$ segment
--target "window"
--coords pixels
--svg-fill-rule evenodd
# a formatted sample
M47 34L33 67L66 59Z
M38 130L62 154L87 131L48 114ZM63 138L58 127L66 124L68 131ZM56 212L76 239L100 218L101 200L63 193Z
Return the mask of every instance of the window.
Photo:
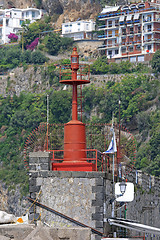
M126 35L126 29L122 29L122 35Z
M32 11L32 17L35 18L35 11Z
M23 25L21 24L25 21L24 20L20 20L20 25Z
M27 11L26 13L26 17L28 17L29 16L29 12Z
M113 45L112 44L112 40L109 40L108 43L109 46Z
M143 62L144 60L144 55L140 56L139 55L137 59L138 61L139 62Z
M118 36L119 34L119 30L115 30L115 36Z
M117 48L115 51L115 55L119 54L119 50Z
M151 31L151 25L149 25L147 26L148 32Z
M151 44L150 46L149 44L147 47L147 50L151 50L152 48Z
M111 58L112 54L112 50L109 50L108 53L108 54Z
M136 50L139 51L141 50L141 45L136 45Z
M126 47L122 47L121 49L122 53L125 53L126 51Z
M138 29L138 33L141 33L141 27L139 25Z
M119 26L119 20L115 20L115 26Z
M133 34L133 27L130 27L130 34Z
M112 37L112 31L108 31L108 37Z
M108 27L112 27L112 21L108 21Z
M133 46L129 46L131 47L128 47L129 52L133 52Z
M80 25L80 23L77 23L77 25Z

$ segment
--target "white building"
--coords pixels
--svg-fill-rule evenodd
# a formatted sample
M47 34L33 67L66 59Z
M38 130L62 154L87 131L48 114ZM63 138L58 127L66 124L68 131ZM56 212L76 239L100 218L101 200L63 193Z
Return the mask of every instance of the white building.
M15 33L15 34L22 29L22 23L26 20L30 20L30 24L31 23L41 18L43 14L42 10L36 9L34 8L20 9L13 8L11 9L0 10L0 43L3 44L7 43L11 40L8 39L8 35L11 33Z
M87 20L82 20L78 21L72 22L67 22L62 24L62 36L65 37L73 38L75 40L92 39L93 33L92 33L95 29L95 22L91 20L85 21Z

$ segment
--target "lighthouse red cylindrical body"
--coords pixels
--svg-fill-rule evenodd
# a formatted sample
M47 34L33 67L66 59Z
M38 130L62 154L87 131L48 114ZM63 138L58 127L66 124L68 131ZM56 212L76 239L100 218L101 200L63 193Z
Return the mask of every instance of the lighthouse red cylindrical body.
M77 85L85 84L90 82L91 81L82 79L82 75L79 80L78 78L77 80L77 72L79 68L79 56L76 48L73 48L73 52L71 56L71 61L72 79L68 80L63 80L59 82L62 83L72 85L73 90L72 93L72 120L64 125L64 155L63 162L59 163L52 163L52 170L67 171L94 171L96 167L93 163L87 161L86 140L85 124L79 121L78 122L77 105Z
M70 162L74 161L75 162L79 161L81 162L86 161L86 141L85 124L77 120L71 120L71 121L66 124L65 123L64 134L64 161L68 161Z

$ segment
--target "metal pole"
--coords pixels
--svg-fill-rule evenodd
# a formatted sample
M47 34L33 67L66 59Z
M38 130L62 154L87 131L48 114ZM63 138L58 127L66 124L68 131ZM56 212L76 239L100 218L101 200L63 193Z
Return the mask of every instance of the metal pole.
M114 123L112 119L113 134L113 167L112 171L113 177L113 191L112 189L113 193L113 197L115 194L115 190L114 192L115 186L114 178L115 176L114 172L115 162L115 158L114 149L115 151L114 147L115 149L114 143L115 141L114 136L115 138L114 133ZM112 218L116 217L115 216L114 211L115 213L115 201L113 201L112 204ZM113 237L116 238L116 233L114 228Z
M121 148L120 150L121 147L120 142L121 142L121 138L120 125L120 106L121 102L119 98L119 140L118 151L117 164L117 171L118 169L121 157L120 152L121 152Z
M113 161L112 168L113 182L113 190L112 191L114 196L114 151L113 153ZM112 203L112 218L114 218L114 200ZM114 126L113 128L113 152L114 150ZM112 122L112 124L113 124L113 123Z
M47 152L48 150L48 134L49 120L49 96L47 93Z

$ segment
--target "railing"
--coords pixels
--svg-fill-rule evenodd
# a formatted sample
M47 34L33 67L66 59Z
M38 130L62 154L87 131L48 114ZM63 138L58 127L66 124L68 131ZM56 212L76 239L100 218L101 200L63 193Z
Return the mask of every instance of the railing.
M145 12L147 11L156 10L156 8L152 7L149 8L145 8L141 9L138 10L138 9L130 11L127 10L127 11L123 11L112 13L108 14L104 14L103 16L103 14L98 16L98 18L115 17L113 16L115 16L127 14L125 13L127 12L128 14L130 13L134 14L132 13L138 13L146 11Z
M67 152L73 152L77 151L78 153L80 152L85 155L87 156L83 158L80 158L81 161L95 164L96 168L95 167L96 171L103 171L106 167L107 165L104 160L104 154L99 151L96 149L85 149L81 150L72 150L68 151L67 149ZM51 159L51 163L62 163L64 160L64 150L48 150L49 152L53 154ZM69 162L68 160L67 162Z

